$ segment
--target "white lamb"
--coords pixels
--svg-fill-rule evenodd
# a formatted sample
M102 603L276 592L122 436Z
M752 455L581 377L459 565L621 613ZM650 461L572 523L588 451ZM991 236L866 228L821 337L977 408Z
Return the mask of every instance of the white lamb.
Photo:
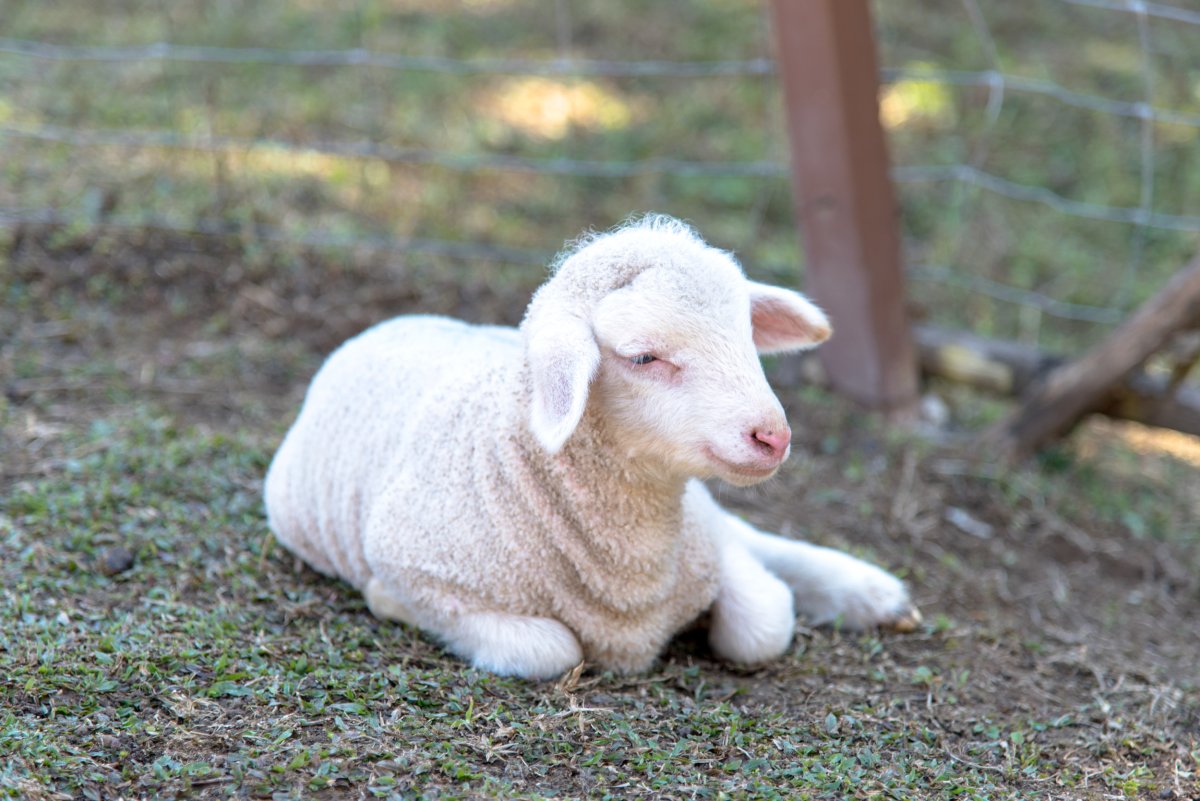
M531 678L555 677L585 660L602 668L634 672L648 668L673 635L710 610L710 643L717 655L737 663L756 663L782 655L791 643L797 610L812 622L911 629L920 618L899 579L843 553L760 532L719 507L699 480L714 477L745 486L772 476L788 455L791 432L761 369L758 354L812 348L831 334L826 316L799 293L748 281L731 255L706 245L689 227L668 217L652 217L582 240L560 259L555 273L535 294L520 329L474 326L444 318L414 315L385 322L346 342L321 368L266 477L265 491L270 527L285 545L322 573L342 578L363 592L373 614L424 628L480 669Z

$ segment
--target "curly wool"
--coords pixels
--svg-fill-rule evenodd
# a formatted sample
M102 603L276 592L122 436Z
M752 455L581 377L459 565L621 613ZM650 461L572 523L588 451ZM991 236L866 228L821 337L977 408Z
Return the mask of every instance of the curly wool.
M439 317L404 317L378 325L344 344L323 365L267 474L265 491L269 522L278 539L318 570L361 589L373 614L422 627L480 668L534 678L553 676L584 660L622 672L647 668L674 634L711 608L710 641L718 655L745 664L783 654L791 639L796 608L818 623L841 619L849 628L916 619L899 580L844 554L759 532L721 509L697 479L715 477L743 485L766 479L787 458L791 432L759 365L758 353L810 348L830 335L828 319L801 294L748 281L730 255L706 245L690 228L670 218L648 217L612 232L584 237L562 258L530 304L520 330L470 325Z
M470 325L445 318L416 316L387 321L346 342L327 361L313 381L298 418L275 457L265 483L270 526L284 544L319 571L364 589L372 577L407 587L422 610L411 623L434 630L466 605L561 621L580 638L585 659L618 670L645 669L672 636L710 606L717 593L716 545L699 526L688 525L683 507L684 481L649 478L627 463L606 437L605 421L593 405L559 454L548 454L529 429L530 378L520 334L516 329ZM565 293L586 304L631 281L642 270L681 259L704 246L689 228L668 218L650 218L616 233L580 240L531 303L531 311ZM589 247L587 263L573 264L570 257Z

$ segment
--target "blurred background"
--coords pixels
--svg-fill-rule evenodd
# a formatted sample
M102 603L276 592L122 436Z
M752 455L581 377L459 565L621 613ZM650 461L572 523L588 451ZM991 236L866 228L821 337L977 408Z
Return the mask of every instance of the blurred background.
M655 210L687 218L716 244L735 250L753 276L782 283L803 281L803 255L792 212L784 117L766 5L746 0L626 3L396 0L54 3L3 0L0 67L0 224L9 231L50 223L61 237L125 236L154 232L231 241L239 248L266 248L279 265L316 253L333 265L371 259L375 270L434 271L469 296L537 284L551 255L581 230L611 226L635 211ZM1200 8L1095 0L890 0L873 4L881 64L881 112L894 163L912 313L917 319L1073 354L1100 338L1189 258L1200 239ZM476 311L475 317L519 318L515 309Z

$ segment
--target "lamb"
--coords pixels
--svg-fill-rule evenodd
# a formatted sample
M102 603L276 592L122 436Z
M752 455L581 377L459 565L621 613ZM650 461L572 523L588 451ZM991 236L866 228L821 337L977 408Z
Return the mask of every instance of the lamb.
M921 619L898 578L843 553L759 531L719 507L700 480L718 478L739 486L772 477L789 454L791 432L757 355L814 347L832 333L826 315L799 293L750 281L730 254L706 245L687 224L653 215L606 233L585 237L560 257L550 279L535 293L519 329L472 325L436 316L402 316L369 329L340 347L319 371L264 480L269 525L281 542L317 570L361 590L373 615L420 627L480 669L534 679L555 677L585 661L603 669L632 673L649 668L671 637L709 611L709 639L716 656L737 663L759 663L781 656L791 644L797 611L816 624L911 629Z

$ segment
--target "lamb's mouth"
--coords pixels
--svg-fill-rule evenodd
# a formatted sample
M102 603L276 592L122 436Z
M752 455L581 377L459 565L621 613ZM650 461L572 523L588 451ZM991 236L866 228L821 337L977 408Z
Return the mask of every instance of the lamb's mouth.
M711 447L707 446L704 449L704 454L709 460L730 473L746 478L757 479L764 479L774 474L782 463L781 461L769 467L762 467L732 462L717 455Z

